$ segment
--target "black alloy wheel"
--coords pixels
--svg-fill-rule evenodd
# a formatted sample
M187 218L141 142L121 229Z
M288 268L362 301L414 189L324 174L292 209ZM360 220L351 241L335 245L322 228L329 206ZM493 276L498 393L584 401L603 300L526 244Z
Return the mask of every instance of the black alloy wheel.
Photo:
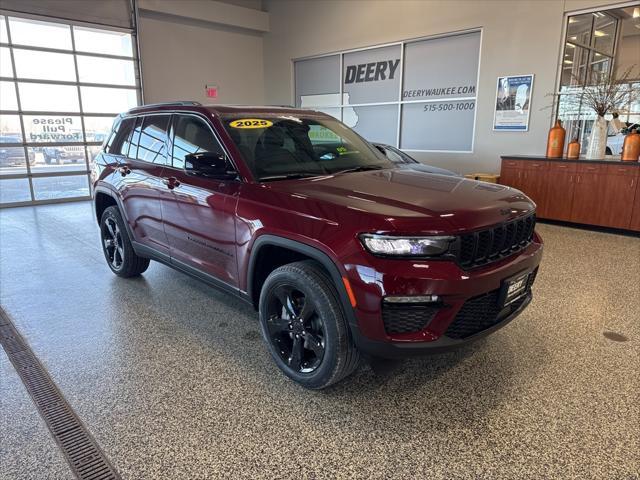
M259 312L262 335L269 351L276 364L285 375L305 388L322 389L338 382L353 372L358 366L360 355L352 340L348 324L335 283L323 266L312 260L305 260L279 266L268 275L260 291Z
M294 286L285 284L281 284L272 290L267 309L267 328L271 341L277 349L282 360L294 371L302 373L309 373L318 368L324 358L325 350L325 328L321 318L316 311L316 307L310 297Z
M110 217L105 220L104 228L102 230L102 238L106 256L108 261L113 269L117 271L121 269L124 261L124 249L122 235L119 227L114 217Z
M150 259L138 256L134 250L125 225L119 210L116 206L111 206L106 208L101 217L100 226L100 233L103 252L108 265L112 272L121 277L127 278L139 275L144 272L149 267Z

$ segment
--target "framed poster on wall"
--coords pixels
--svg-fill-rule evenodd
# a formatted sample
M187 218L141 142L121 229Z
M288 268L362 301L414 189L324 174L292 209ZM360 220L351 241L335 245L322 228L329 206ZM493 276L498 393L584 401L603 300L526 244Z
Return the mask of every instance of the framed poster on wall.
M534 74L527 75L509 76L498 77L497 83L496 98L493 127L493 131L527 131L529 126L531 93L532 93Z

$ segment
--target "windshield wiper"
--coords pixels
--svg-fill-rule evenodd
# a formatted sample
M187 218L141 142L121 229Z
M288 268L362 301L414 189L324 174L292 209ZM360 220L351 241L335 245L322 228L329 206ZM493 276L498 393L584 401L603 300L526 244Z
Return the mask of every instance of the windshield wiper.
M262 181L281 180L291 179L304 178L308 178L321 176L324 174L318 173L292 173L288 174L276 175L262 177L258 180Z
M376 170L381 170L385 168L381 166L367 165L363 165L365 166L360 166L342 170L331 173L334 175L346 173L358 172Z

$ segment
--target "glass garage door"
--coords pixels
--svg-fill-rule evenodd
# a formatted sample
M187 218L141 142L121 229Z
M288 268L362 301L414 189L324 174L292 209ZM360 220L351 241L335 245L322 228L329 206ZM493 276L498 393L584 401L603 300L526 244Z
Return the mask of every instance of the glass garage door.
M49 203L90 198L89 172L91 163L104 139L116 114L140 104L141 97L134 36L131 31L108 29L56 21L17 17L9 15L0 15L0 207L37 203Z

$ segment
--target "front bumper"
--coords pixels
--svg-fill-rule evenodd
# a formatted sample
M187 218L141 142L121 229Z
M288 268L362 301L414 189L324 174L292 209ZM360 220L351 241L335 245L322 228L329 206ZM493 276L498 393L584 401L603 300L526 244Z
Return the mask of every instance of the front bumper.
M442 335L436 340L421 342L376 341L363 336L356 330L351 332L354 334L354 341L359 350L364 353L376 357L394 359L441 353L453 350L464 346L488 335L492 333L506 325L514 319L528 306L532 299L532 293L530 290L525 297L523 303L511 312L503 317L501 317L497 323L471 336L461 339L455 339Z
M515 305L500 312L493 302L486 309L496 308L491 319L481 318L483 323L477 330L465 335L453 335L450 327L460 320L459 314L464 316L463 306L474 306L472 301L490 295L497 295L504 280L522 272L536 272L542 256L542 240L536 235L533 242L520 252L497 262L471 270L464 270L451 261L419 261L375 259L375 265L346 265L357 302L355 311L356 323L351 329L355 343L361 351L377 356L394 358L448 350L485 336L507 324L524 310L532 298L530 284L525 296ZM383 320L382 298L391 295L437 295L442 301L435 314L426 321L424 327L408 332L389 332ZM482 317L484 303L475 308L480 308L479 317Z

